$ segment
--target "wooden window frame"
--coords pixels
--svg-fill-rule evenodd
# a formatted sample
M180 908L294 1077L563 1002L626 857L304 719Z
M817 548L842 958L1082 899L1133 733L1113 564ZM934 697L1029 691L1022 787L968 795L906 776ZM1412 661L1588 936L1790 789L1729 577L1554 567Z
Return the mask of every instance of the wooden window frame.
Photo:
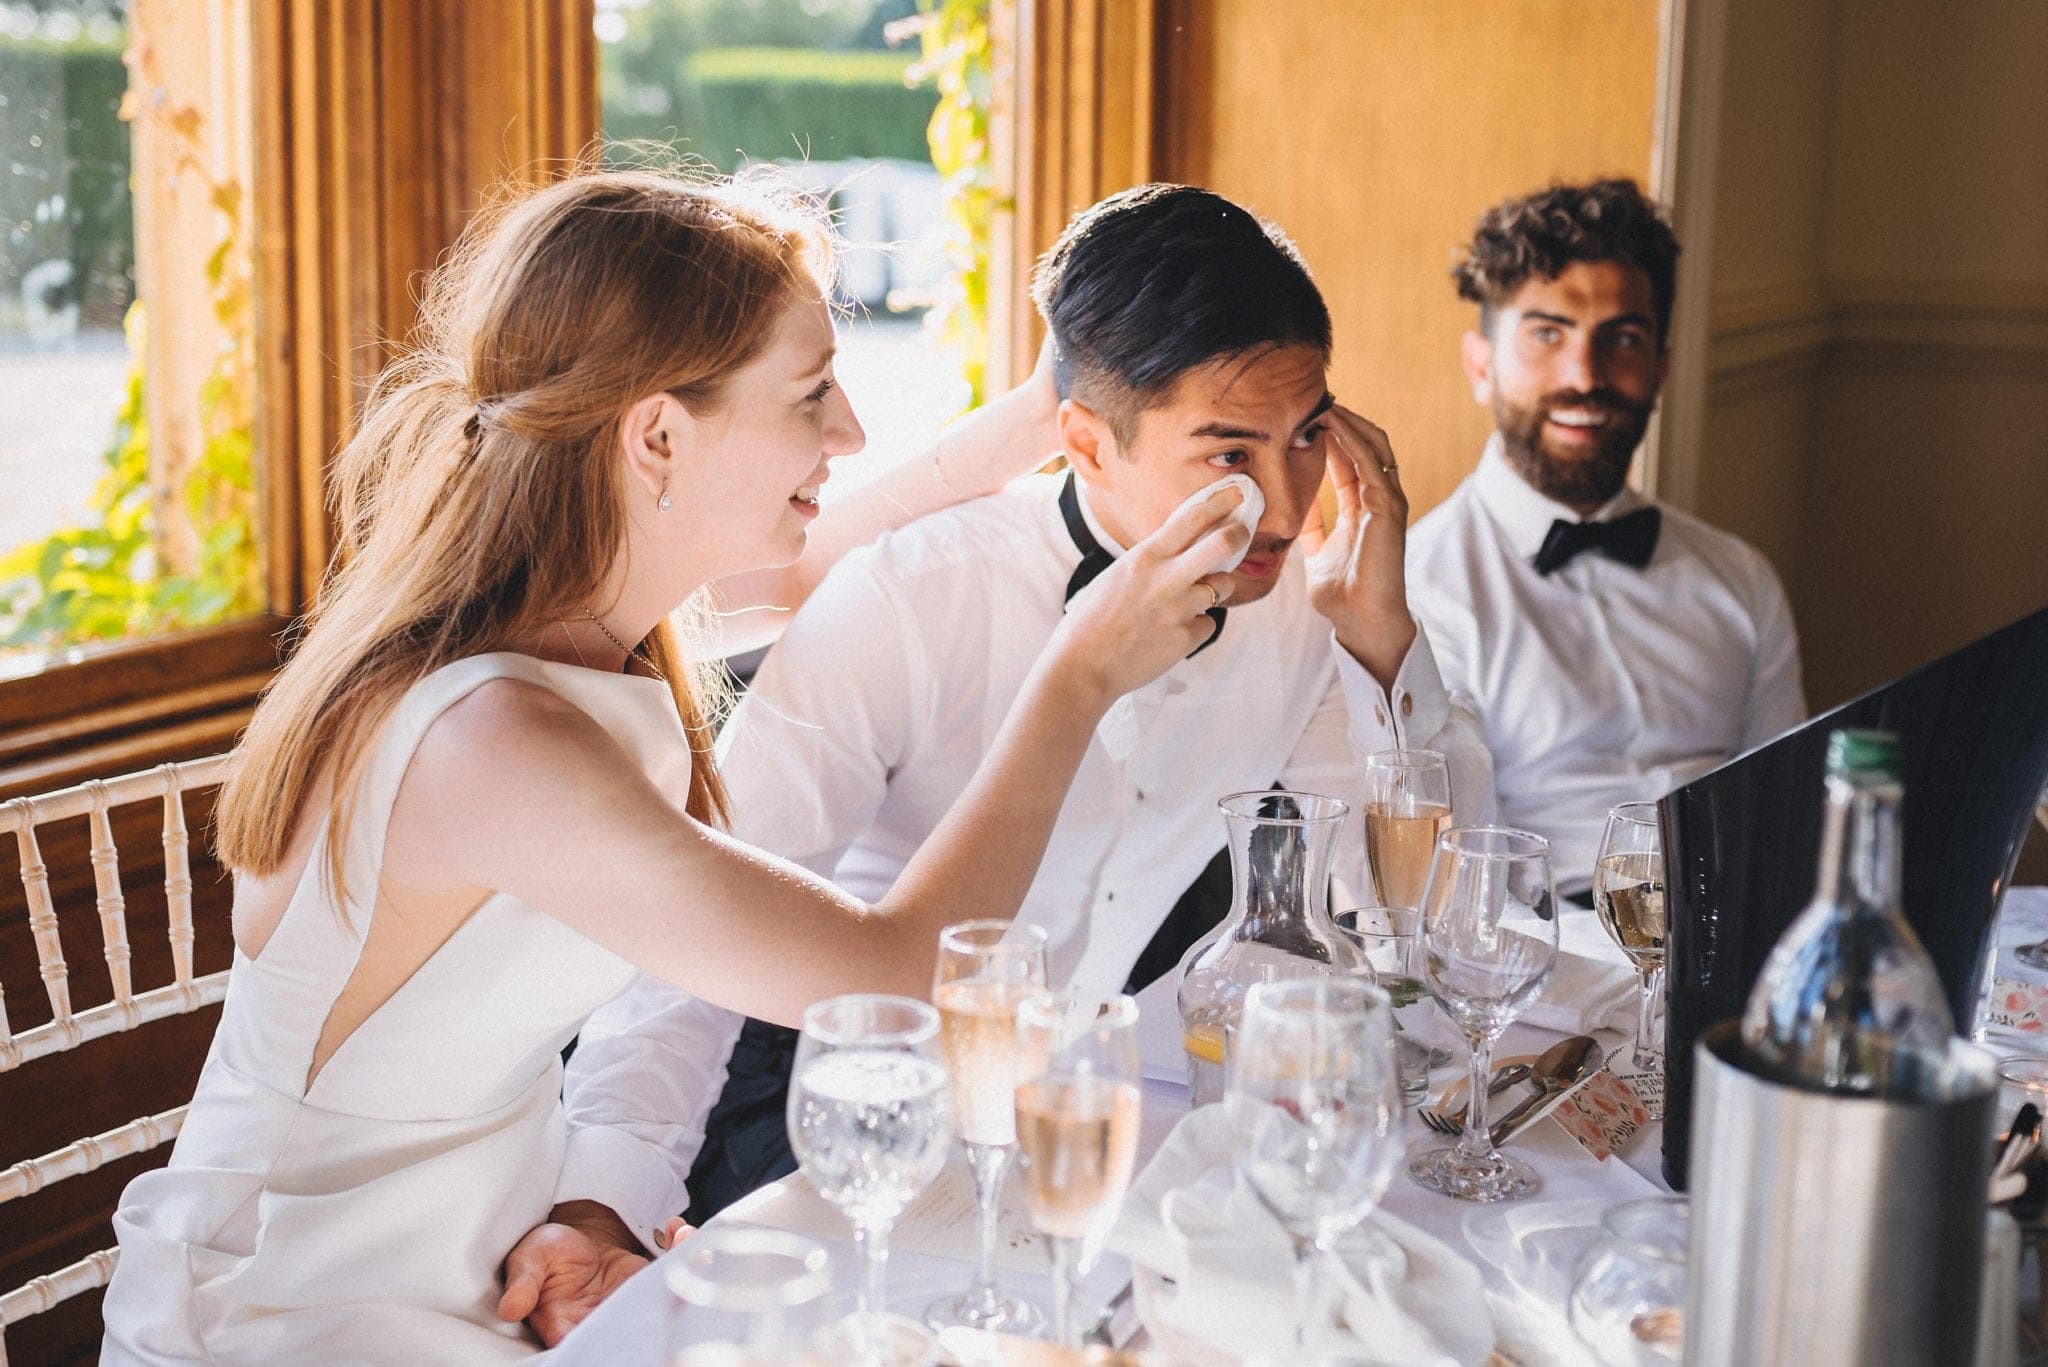
M286 628L313 600L333 540L324 479L368 384L413 326L419 283L494 186L540 179L574 163L593 143L599 125L591 0L292 0L254 0L251 96L256 101L259 450L267 613L222 626L72 651L36 675L0 682L0 798L229 748L280 660Z
M1017 383L1029 374L1044 328L1029 298L1031 268L1075 212L1114 191L1159 178L1168 162L1168 51L1175 0L996 0L998 78L1010 93L1010 108L998 110L993 150L1011 211L998 216L992 259L997 277L990 290L990 374Z
M253 5L258 173L256 195L262 535L270 611L219 627L75 651L34 676L0 682L0 798L229 748L281 658L287 627L313 600L333 539L324 478L366 387L413 324L419 283L493 186L537 179L574 163L594 145L599 126L593 0L261 0ZM1115 190L1154 178L1167 159L1168 42L1176 0L993 0L1011 108L1000 112L996 159L1012 208L997 221L990 314L991 376L1023 379L1043 331L1029 300L1030 267L1074 211Z

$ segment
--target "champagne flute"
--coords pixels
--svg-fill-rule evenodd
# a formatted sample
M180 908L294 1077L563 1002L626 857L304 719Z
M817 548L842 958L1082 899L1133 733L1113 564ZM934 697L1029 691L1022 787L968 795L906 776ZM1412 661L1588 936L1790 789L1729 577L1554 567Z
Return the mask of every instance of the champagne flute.
M995 1275L999 1201L1006 1169L1017 1143L1015 1092L1025 1079L1017 1035L1017 1009L1021 1001L1044 990L1046 932L1040 927L991 920L959 923L941 931L933 996L942 1024L942 1045L952 1084L956 1127L974 1176L980 1249L976 1279L965 1293L936 1302L926 1310L926 1323L936 1330L958 1327L1030 1335L1043 1326L1043 1313L1030 1302L1000 1293Z
M1424 981L1465 1038L1471 1051L1470 1104L1458 1144L1429 1150L1411 1161L1408 1172L1422 1185L1463 1200L1492 1201L1520 1197L1537 1191L1541 1180L1525 1163L1501 1152L1493 1145L1486 1113L1492 1049L1502 1031L1539 995L1555 963L1559 932L1548 842L1540 836L1510 828L1468 827L1449 830L1439 840L1423 902Z
M1437 751L1399 749L1376 752L1367 758L1365 770L1365 829L1370 873L1376 903L1386 908L1418 908L1437 839L1451 825L1452 812L1449 774L1444 756Z
M1137 1034L1138 1007L1132 997L1063 993L1030 997L1018 1009L1019 1040L1030 1063L1030 1079L1015 1091L1015 1109L1027 1199L1034 1226L1051 1241L1053 1270L1055 1340L1067 1348L1081 1347L1072 1313L1073 1284L1092 1269L1124 1198L1134 1167L1142 1105Z
M853 994L817 1002L805 1012L792 1073L786 1120L793 1150L807 1179L851 1221L864 1270L857 1303L861 1317L881 1316L889 1231L902 1212L935 1178L943 1167L953 1137L946 1071L938 1059L939 1015L930 1005L904 997Z
M1595 911L1604 927L1634 966L1640 979L1639 1006L1632 1062L1635 1069L1648 1071L1662 1066L1662 1047L1656 1018L1665 957L1666 916L1665 875L1656 802L1629 802L1610 808L1596 863L1593 893Z
M1249 989L1238 1027L1225 1098L1241 1138L1236 1167L1249 1188L1283 1227L1294 1244L1296 1298L1294 1358L1306 1362L1315 1303L1315 1256L1364 1219L1382 1198L1402 1155L1402 1103L1392 1047L1393 1029L1391 1000L1384 989L1357 977L1323 977L1260 983Z

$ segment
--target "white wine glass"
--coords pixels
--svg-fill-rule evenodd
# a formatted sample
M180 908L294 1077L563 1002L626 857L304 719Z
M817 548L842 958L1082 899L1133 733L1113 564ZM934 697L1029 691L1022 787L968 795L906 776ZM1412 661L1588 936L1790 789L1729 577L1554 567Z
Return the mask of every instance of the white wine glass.
M1500 1152L1492 1142L1486 1111L1492 1049L1502 1031L1539 995L1555 964L1559 929L1548 841L1528 832L1498 826L1451 829L1439 839L1423 905L1424 982L1467 1041L1471 1053L1469 1113L1457 1144L1420 1153L1409 1165L1410 1176L1424 1186L1464 1200L1497 1201L1536 1192L1541 1181L1526 1163Z
M1452 824L1450 780L1445 756L1433 750L1395 749L1369 754L1365 767L1365 830L1369 868L1375 901L1383 907L1418 908L1438 837Z
M1029 1079L1015 1091L1015 1109L1027 1201L1034 1226L1049 1239L1052 1248L1054 1339L1065 1347L1081 1347L1072 1312L1074 1283L1092 1269L1126 1194L1134 1167L1142 1107L1136 1001L1130 997L1058 992L1028 998L1018 1010L1019 1041L1029 1062Z
M1316 1297L1314 1259L1372 1212L1390 1183L1403 1151L1403 1107L1392 1045L1394 1034L1390 999L1384 989L1357 977L1323 977L1256 984L1248 991L1236 1034L1225 1098L1240 1139L1236 1167L1249 1188L1288 1233L1295 1250L1295 1361L1306 1361Z
M853 994L817 1002L805 1012L792 1072L786 1119L792 1148L806 1177L852 1224L863 1269L857 1304L862 1315L879 1315L885 1308L884 1285L889 1231L904 1209L932 1183L942 1169L952 1141L951 1106L946 1072L938 1057L939 1017L933 1006L905 997Z
M1632 1065L1644 1072L1661 1067L1663 1052L1658 1025L1658 1009L1665 960L1666 916L1665 872L1656 802L1630 802L1610 808L1596 862L1593 893L1595 911L1603 927L1630 960L1639 977L1638 1013Z
M1000 1292L995 1267L1000 1196L1008 1164L1016 1148L1015 1091L1024 1078L1017 1036L1017 1008L1024 999L1045 990L1047 933L1040 927L989 920L958 923L941 931L932 999L940 1015L942 1047L953 1090L955 1126L973 1172L979 1235L979 1258L975 1281L964 1293L937 1301L926 1310L925 1322L937 1331L957 1327L1030 1335L1044 1326L1043 1311L1028 1301Z

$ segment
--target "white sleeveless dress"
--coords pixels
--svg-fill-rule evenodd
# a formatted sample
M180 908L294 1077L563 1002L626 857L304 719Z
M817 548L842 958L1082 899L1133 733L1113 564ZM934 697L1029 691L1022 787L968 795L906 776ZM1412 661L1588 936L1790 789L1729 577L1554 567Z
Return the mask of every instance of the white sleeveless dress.
M444 709L486 681L507 677L545 686L598 720L665 792L686 794L691 755L667 687L654 679L608 674L502 653L471 658L433 673L406 693L386 723L359 792L348 864L355 900L345 917L324 889L325 830L276 930L254 961L237 953L217 1033L169 1166L132 1181L114 1218L121 1258L104 1303L103 1364L483 1364L531 1357L537 1342L495 1316L502 1258L552 1203L564 1146L559 1054L594 1008L624 990L634 967L540 910L494 894L330 1057L309 1090L304 1084L319 1031L362 950L392 802L419 738Z

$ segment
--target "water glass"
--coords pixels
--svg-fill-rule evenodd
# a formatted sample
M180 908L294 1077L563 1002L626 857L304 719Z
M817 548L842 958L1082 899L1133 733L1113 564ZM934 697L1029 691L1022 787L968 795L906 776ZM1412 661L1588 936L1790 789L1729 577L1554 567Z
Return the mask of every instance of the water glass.
M1016 1092L1015 1105L1028 1203L1034 1226L1051 1241L1054 1291L1053 1317L1056 1341L1067 1347L1081 1347L1072 1313L1073 1283L1092 1269L1124 1199L1134 1169L1142 1105L1136 1002L1132 997L1065 993L1027 998L1018 1011L1018 1031L1031 1076Z
M2013 1055L2001 1059L1997 1065L1997 1072L2001 1081L2002 1107L2006 1119L2023 1104L2031 1103L2044 1114L2048 1116L2048 1055Z
M941 1019L941 1042L952 1085L955 1125L974 1176L980 1248L976 1280L964 1293L939 1300L927 1309L925 1321L934 1330L961 1327L1029 1335L1043 1326L1044 1316L1034 1304L998 1290L994 1265L1000 1196L1007 1166L1017 1144L1015 1093L1025 1078L1017 1034L1017 1009L1021 1002L1046 987L1045 929L997 919L959 923L941 931L932 998Z
M1493 1046L1502 1032L1540 994L1556 962L1559 928L1547 840L1509 827L1466 827L1448 831L1440 838L1423 899L1424 983L1470 1045L1470 1110L1457 1144L1429 1150L1413 1159L1408 1172L1422 1185L1460 1199L1482 1201L1510 1199L1536 1192L1541 1181L1526 1163L1500 1152L1493 1144L1486 1112Z
M1452 1063L1452 1054L1437 1043L1436 1008L1421 978L1420 911L1415 908L1367 906L1342 910L1333 917L1341 932L1362 950L1373 979L1388 991L1394 1009L1398 1055L1403 1065L1403 1090L1411 1105L1419 1103L1427 1092L1429 1071Z
M1573 1330L1604 1367L1662 1367L1680 1362L1689 1234L1689 1205L1683 1197L1638 1199L1609 1208L1602 1217L1602 1233L1579 1260L1568 1304L1568 1317Z
M680 1367L780 1367L796 1354L806 1337L795 1320L817 1305L830 1289L829 1256L822 1244L792 1233L762 1229L710 1228L697 1232L662 1263L664 1281L675 1298L671 1363Z
M1453 822L1449 775L1444 755L1432 750L1397 749L1377 752L1367 757L1364 774L1366 800L1364 818L1369 868L1375 900L1383 906L1418 908L1436 841Z
M1371 1213L1386 1190L1402 1154L1402 1105L1391 1047L1394 1032L1390 1001L1384 989L1354 976L1258 983L1249 990L1237 1031L1225 1098L1240 1138L1236 1165L1248 1187L1286 1230L1295 1250L1295 1361L1304 1360L1314 1297L1314 1257Z
M1665 954L1666 920L1665 874L1656 802L1630 802L1610 808L1596 863L1593 894L1596 913L1603 927L1632 963L1639 976L1638 1014L1632 1064L1644 1072L1662 1067L1663 1048L1657 1019Z
M952 1141L951 1108L946 1072L938 1057L939 1017L933 1007L913 999L881 995L850 995L819 1001L805 1012L792 1073L786 1118L792 1150L808 1180L851 1222L864 1269L857 1303L861 1312L882 1312L888 1234L903 1210L933 1182L943 1166Z

